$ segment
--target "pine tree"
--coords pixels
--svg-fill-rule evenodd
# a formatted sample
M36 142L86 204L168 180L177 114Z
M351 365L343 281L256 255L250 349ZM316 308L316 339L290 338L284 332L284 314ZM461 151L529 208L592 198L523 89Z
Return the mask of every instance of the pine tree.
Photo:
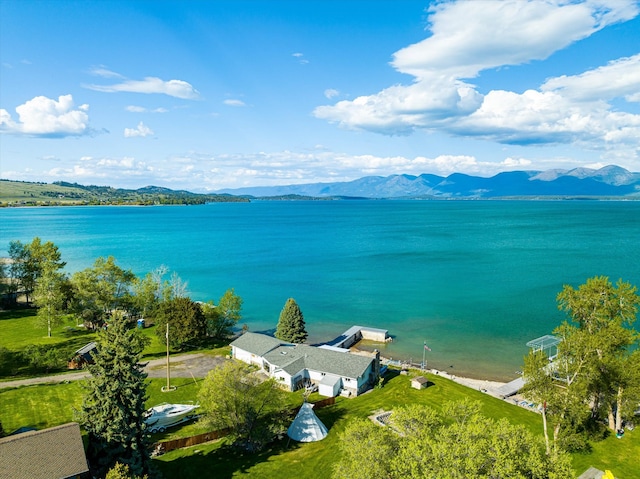
M132 474L141 475L150 473L149 437L145 429L144 419L146 395L146 375L139 361L143 346L143 339L133 330L129 330L124 320L120 317L116 317L109 324L108 328L99 334L97 352L94 356L94 364L89 366L91 374L85 386L87 393L84 398L80 415L80 422L88 433L88 443L87 454L93 475L102 477L118 462L128 466Z
M308 336L305 326L303 315L298 305L293 298L289 298L280 314L275 334L275 337L284 341L301 344L305 342Z

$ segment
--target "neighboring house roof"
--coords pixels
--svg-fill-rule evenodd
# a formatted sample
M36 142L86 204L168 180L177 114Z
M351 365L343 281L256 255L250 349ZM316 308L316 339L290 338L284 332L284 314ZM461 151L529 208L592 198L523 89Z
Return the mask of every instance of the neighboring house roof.
M89 471L78 423L69 423L64 425L38 431L32 431L7 437L0 439L0 478L25 479L43 479L76 477Z
M273 349L279 347L283 342L273 337L258 333L246 332L231 343L231 345L256 355L258 356L262 356Z
M283 345L265 354L263 358L271 364L281 368L290 374L294 374L303 369L307 369L354 379L362 376L369 367L374 358L348 353L343 353L302 344L295 345Z
M281 369L290 375L294 375L305 368L316 371L354 379L362 376L371 364L374 358L315 347L303 344L296 344L286 343L272 337L261 334L247 332L231 343L231 345L248 352L262 357L271 364Z

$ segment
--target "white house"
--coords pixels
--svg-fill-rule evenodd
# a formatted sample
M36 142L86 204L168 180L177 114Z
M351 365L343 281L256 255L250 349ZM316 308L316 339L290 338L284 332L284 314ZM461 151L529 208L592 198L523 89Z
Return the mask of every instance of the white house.
M376 381L379 374L379 355L372 357L302 344L291 344L263 334L247 332L231 343L233 357L244 362L257 365L286 388L292 391L299 389L309 382L318 385L320 395L335 396L343 390L354 396L358 395L370 388Z

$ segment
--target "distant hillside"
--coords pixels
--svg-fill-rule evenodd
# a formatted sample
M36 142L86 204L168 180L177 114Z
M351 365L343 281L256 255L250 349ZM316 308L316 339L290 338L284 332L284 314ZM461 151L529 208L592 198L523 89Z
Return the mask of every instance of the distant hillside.
M43 206L66 205L191 205L214 202L249 201L246 199L223 194L198 194L182 190L176 191L161 187L149 186L135 190L119 189L106 186L85 186L74 183L56 182L51 184L0 180L0 206Z
M255 187L221 190L219 193L257 197L289 196L383 198L445 199L502 198L616 198L640 199L640 173L633 173L614 165L595 170L586 168L579 168L570 170L526 171L504 172L489 178L473 176L457 173L445 177L429 174L423 174L418 176L406 175L394 175L386 177L372 176L348 182L324 183L267 187Z

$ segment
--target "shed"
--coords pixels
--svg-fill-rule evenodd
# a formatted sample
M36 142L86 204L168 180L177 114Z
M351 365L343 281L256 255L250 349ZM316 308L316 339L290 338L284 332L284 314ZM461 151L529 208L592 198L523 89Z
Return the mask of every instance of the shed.
M94 364L93 356L97 350L97 346L95 342L91 342L76 351L73 358L69 361L68 366L69 369L79 369L83 367L88 364Z
M422 376L418 376L416 377L411 379L411 386L416 389L423 389L427 387L428 383L428 379Z
M89 470L86 458L79 425L78 423L69 423L63 425L38 431L32 431L13 435L0 439L0 478L23 479L49 479L53 478L70 479L89 478Z

